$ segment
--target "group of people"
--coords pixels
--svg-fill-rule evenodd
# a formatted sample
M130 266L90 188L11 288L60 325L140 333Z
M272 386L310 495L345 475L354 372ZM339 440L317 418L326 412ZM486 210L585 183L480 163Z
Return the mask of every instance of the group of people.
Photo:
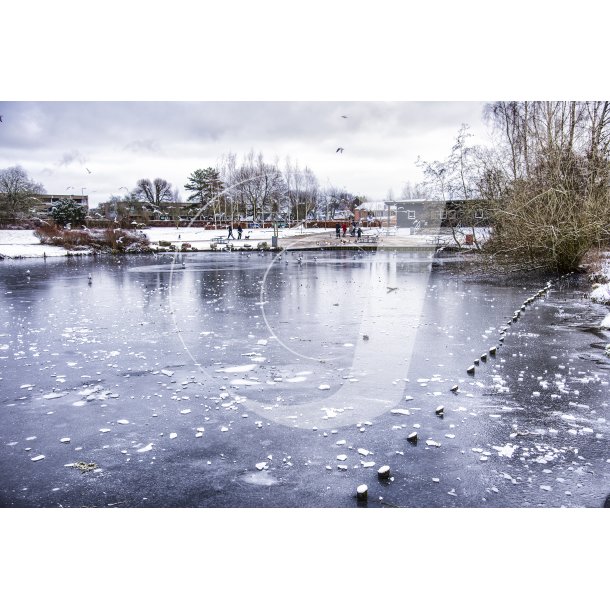
M240 223L236 226L238 236L237 239L241 239L242 237L243 229ZM227 239L231 238L235 239L235 237L233 234L233 226L229 224L228 229L228 234Z
M360 238L362 234L362 229L355 220L351 224L350 233L351 237L355 237ZM345 223L341 224L337 222L335 226L336 236L339 239L341 236L345 237L347 232L347 224Z

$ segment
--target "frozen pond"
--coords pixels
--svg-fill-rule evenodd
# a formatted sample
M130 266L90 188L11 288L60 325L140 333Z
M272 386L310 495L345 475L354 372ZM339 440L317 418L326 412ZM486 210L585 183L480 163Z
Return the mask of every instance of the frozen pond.
M610 335L598 328L608 309L583 300L578 276L563 279L526 307L516 323L506 323L550 278L478 280L458 273L452 261L434 262L424 253L313 252L275 255L253 253L193 253L182 257L84 258L2 261L0 270L0 505L6 507L377 507L600 507L610 491L609 411L609 359L602 354ZM368 485L368 504L356 501L356 487ZM390 466L390 479L380 479L378 468ZM485 353L472 376L465 371Z

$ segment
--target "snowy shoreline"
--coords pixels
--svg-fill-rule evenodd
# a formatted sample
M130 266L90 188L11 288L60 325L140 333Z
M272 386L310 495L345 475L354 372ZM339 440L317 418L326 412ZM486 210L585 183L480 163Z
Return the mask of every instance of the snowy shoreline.
M606 305L610 305L610 252L605 252L603 255L603 259L600 271L596 274L595 281L592 285L592 289L589 295L589 297L593 302ZM610 328L610 313L604 321L606 328Z
M0 258L16 259L21 258L36 258L93 255L93 250L72 251L62 247L41 244L33 230L25 229L14 229L10 230L0 230ZM149 228L142 231L150 240L151 246L161 241L171 242L179 249L184 242L190 244L202 251L211 251L210 245L215 239L227 237L227 229L207 230L196 227L182 227L180 228ZM232 243L239 244L249 244L255 247L258 242L265 241L270 245L273 234L273 229L245 229L241 240L237 239L237 231L233 230L236 238ZM281 229L278 234L279 238L297 237L303 235L328 232L328 229L303 229L299 228Z

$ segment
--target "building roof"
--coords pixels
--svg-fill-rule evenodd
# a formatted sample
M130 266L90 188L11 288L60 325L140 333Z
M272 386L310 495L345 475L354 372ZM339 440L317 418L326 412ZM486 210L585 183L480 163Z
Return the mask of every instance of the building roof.
M385 201L374 201L372 202L366 202L354 208L358 210L371 211L381 211L385 210Z

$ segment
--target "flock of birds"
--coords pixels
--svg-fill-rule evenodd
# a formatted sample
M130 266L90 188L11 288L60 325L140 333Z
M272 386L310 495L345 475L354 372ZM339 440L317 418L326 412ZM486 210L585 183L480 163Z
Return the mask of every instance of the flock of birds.
M344 151L344 149L343 147L339 147L336 149L336 153L341 153L341 155ZM341 115L341 118L347 119L349 117L346 115Z

